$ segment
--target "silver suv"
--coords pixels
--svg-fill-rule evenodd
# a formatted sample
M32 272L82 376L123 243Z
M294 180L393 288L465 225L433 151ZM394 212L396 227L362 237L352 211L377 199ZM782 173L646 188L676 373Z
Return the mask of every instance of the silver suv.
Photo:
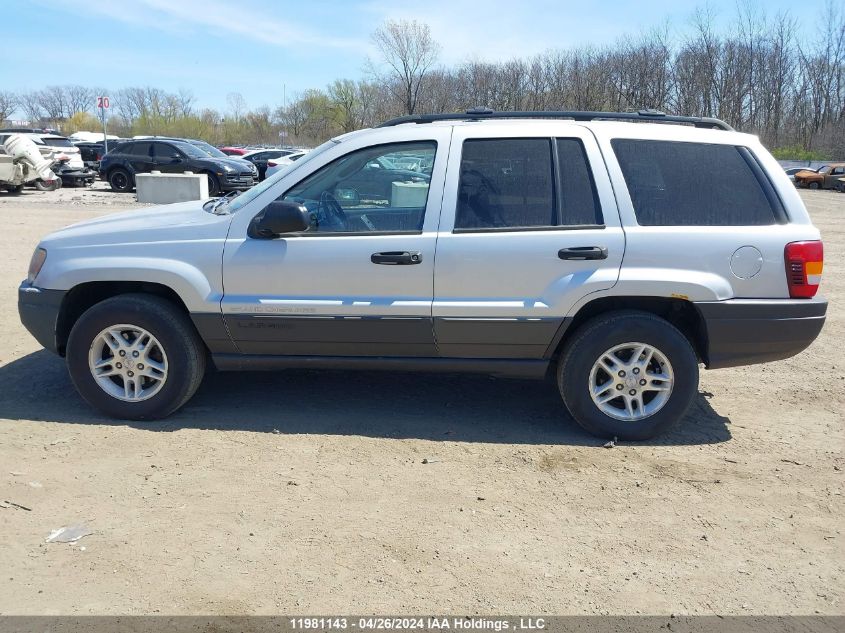
M554 376L567 409L578 423L594 434L630 439L649 439L683 416L697 392L699 365L712 369L784 359L805 349L822 329L827 303L816 295L822 270L822 242L792 184L756 137L738 133L720 121L654 113L499 113L473 110L466 114L405 117L333 139L240 196L123 213L82 223L46 236L39 245L18 295L21 321L43 346L66 357L72 382L87 402L114 417L145 420L167 416L186 403L196 390L210 361L218 370L326 368L475 372L526 378Z

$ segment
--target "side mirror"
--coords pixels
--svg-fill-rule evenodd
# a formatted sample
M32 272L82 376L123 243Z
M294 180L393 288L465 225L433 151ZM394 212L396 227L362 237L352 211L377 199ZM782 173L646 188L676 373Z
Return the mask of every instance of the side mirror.
M311 214L304 205L290 201L273 201L264 210L253 218L248 231L249 237L262 238L272 238L282 234L295 233L307 230L311 223Z

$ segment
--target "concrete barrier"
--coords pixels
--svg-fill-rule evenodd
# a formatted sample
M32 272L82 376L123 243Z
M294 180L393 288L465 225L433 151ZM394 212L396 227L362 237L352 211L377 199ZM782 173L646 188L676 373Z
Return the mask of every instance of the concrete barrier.
M164 204L197 200L208 198L208 180L206 175L186 172L180 174L170 173L164 174L158 171L153 171L147 174L139 174L135 175L137 198L138 202Z

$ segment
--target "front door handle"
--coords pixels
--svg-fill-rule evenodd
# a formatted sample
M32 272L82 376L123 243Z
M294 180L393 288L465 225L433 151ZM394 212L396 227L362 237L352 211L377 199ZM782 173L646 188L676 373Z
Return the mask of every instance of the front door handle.
M422 254L417 251L393 251L389 252L372 253L371 257L371 262L375 264L396 265L409 265L420 264L422 260Z
M558 257L563 260L600 260L607 259L608 255L608 248L599 246L585 246L581 247L571 247L558 250Z

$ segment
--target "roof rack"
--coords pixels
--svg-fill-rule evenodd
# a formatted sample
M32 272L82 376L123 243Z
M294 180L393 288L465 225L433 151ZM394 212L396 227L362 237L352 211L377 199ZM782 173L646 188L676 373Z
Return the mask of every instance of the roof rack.
M463 113L408 115L395 118L382 123L376 127L389 127L407 123L425 124L438 121L457 120L474 121L490 119L533 119L538 118L561 119L569 119L577 121L615 120L680 124L687 124L699 128L718 129L728 131L735 130L728 123L716 118L669 115L661 111L649 109L632 112L570 111L495 111L485 108L473 108Z

